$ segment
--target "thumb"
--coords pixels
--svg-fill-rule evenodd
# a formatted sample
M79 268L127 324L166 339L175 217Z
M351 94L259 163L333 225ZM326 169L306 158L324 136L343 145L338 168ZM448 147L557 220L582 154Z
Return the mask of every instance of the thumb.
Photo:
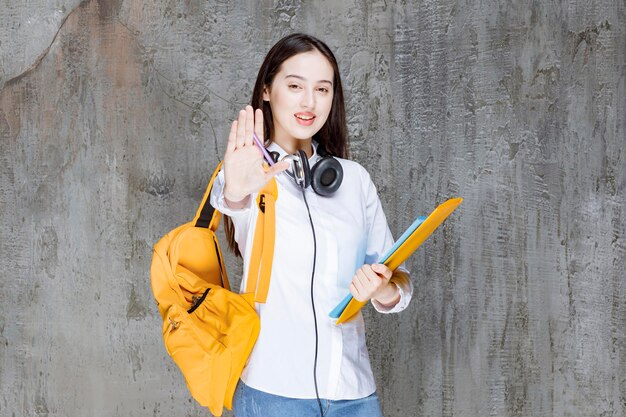
M375 272L382 275L386 278L390 278L392 274L391 271L386 265L382 264L372 264L371 266L374 271Z
M268 168L267 172L266 170L266 175L268 179L284 171L290 167L290 163L287 161L281 161Z

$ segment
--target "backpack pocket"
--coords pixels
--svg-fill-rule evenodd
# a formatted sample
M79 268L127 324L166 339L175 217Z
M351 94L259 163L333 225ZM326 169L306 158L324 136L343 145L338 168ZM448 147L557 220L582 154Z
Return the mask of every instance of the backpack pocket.
M232 367L232 354L221 342L223 335L214 324L220 321L206 312L203 301L191 314L176 304L172 305L168 311L163 330L164 343L167 351L184 375L188 388L196 401L201 405L209 408L212 414L218 416L222 414L223 403Z
M223 406L232 409L232 396L241 373L257 339L260 328L259 318L254 308L254 294L239 295L218 286L209 286L208 290L201 294L188 311L175 303L168 309L163 326L163 335L166 349L185 377L189 390L198 403L209 408L214 415L221 416Z

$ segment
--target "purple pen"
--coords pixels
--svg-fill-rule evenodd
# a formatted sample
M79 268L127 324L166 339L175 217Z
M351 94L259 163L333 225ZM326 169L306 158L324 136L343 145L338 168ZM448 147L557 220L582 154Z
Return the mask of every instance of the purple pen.
M255 143L259 148L262 152L266 160L270 166L274 165L274 161L267 151L262 143L255 133L253 133L253 138Z

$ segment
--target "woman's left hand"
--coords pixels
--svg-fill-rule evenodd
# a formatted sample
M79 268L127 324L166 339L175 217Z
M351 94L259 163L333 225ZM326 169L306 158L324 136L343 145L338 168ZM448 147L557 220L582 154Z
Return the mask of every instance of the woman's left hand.
M366 264L356 271L349 288L352 295L357 300L362 302L373 299L384 305L388 305L397 303L399 299L399 291L395 284L390 284L389 280L392 278L392 272L385 264L376 264L368 265Z

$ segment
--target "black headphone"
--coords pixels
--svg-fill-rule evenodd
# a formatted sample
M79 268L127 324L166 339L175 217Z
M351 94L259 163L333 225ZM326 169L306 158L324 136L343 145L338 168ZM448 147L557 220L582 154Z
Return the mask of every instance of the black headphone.
M331 155L319 144L316 151L321 158L311 168L306 154L303 150L298 150L297 154L285 156L279 160L288 160L292 162L292 171L286 171L289 176L303 189L311 186L315 193L322 196L329 196L338 190L342 182L343 176L343 170L340 162ZM276 163L279 159L279 152L269 152Z

